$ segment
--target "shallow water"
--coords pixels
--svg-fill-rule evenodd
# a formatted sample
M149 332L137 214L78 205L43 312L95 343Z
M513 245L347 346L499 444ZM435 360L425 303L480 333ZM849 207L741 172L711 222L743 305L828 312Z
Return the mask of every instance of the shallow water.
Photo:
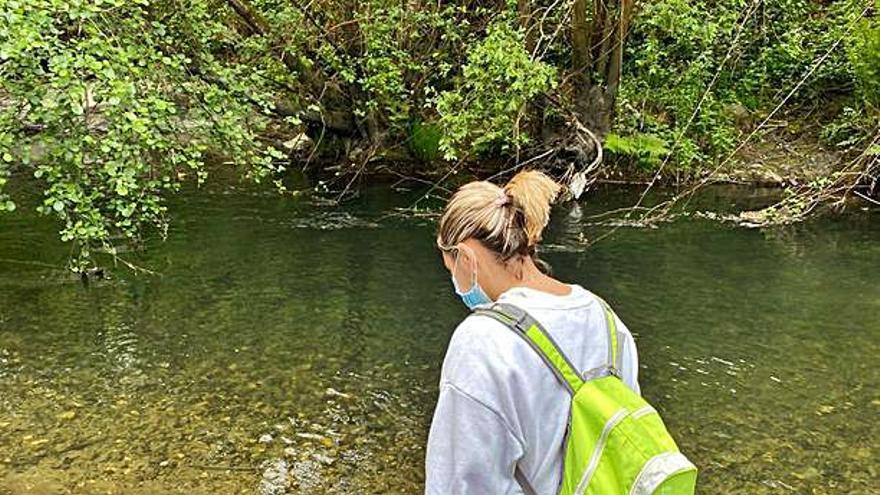
M386 216L394 207L409 205L412 195L375 190L339 209L245 189L222 187L181 197L172 204L173 226L167 243L150 242L146 254L130 259L161 274L136 276L119 268L111 279L84 285L61 270L69 249L58 242L54 223L21 211L0 217L0 493L416 494L422 487L423 448L435 398L439 368L450 333L465 314L433 247L433 225L429 219ZM880 373L876 365L880 342L880 213L858 212L788 228L763 231L739 229L699 220L681 220L656 229L623 229L595 246L585 248L582 239L603 231L589 224L589 214L633 200L629 192L607 191L592 195L584 204L559 207L546 237L545 256L561 279L579 283L606 297L637 336L643 393L658 407L685 452L701 467L700 493L875 493L880 479L876 437L880 434ZM761 202L761 194L716 189L700 201L705 204Z

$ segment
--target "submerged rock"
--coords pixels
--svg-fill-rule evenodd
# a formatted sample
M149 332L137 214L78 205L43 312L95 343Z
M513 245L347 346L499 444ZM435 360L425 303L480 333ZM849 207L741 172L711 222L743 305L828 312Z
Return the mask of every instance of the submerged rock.
M307 493L320 485L322 480L321 469L321 465L317 462L313 460L306 460L295 463L292 467L290 474L293 476L299 489Z
M289 485L288 462L282 459L277 459L264 462L262 466L263 472L259 490L260 495L283 495L286 491Z
M56 417L60 420L70 420L74 419L76 415L76 411L71 410L60 413Z
M325 396L330 397L336 397L348 400L352 399L353 397L352 395L347 393L341 392L333 388L327 388L325 391Z

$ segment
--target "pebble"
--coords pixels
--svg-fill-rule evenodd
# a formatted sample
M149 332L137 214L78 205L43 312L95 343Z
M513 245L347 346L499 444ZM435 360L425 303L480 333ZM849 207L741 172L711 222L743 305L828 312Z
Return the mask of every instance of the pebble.
M75 418L76 414L76 412L72 410L58 414L56 417L60 420L71 420Z
M325 395L331 397L337 397L348 400L352 399L354 397L350 394L345 393L337 390L333 388L327 388L325 391Z

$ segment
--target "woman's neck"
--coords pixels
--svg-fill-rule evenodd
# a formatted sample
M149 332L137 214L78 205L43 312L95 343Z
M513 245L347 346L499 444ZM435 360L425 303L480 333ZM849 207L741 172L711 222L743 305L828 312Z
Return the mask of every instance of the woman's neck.
M528 257L523 260L519 274L515 274L508 271L506 278L499 288L498 296L499 295L513 288L519 287L523 287L551 294L557 296L565 296L570 294L572 290L570 286L542 272L537 266L531 257Z

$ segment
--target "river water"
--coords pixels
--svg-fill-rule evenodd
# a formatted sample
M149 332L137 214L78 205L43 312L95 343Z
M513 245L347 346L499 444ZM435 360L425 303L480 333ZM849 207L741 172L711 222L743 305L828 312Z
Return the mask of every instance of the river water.
M224 186L180 196L171 203L172 227L168 242L149 241L146 252L123 255L159 275L135 275L122 267L86 286L62 270L69 248L58 241L55 224L23 209L0 217L0 494L110 493L129 494L418 494L423 482L424 445L436 395L439 369L450 334L465 313L433 246L434 221L427 215L394 216L394 208L409 205L417 192L395 193L379 187L342 207L325 207L309 199L292 199L240 187ZM640 381L644 395L657 406L684 452L701 467L700 492L734 494L791 493L876 494L880 480L877 439L880 434L880 213L859 211L785 228L755 231L692 218L649 229L624 228L590 248L583 241L604 231L589 222L590 214L633 201L632 192L614 190L593 193L580 205L560 205L546 236L545 256L561 279L581 284L608 299L635 334L641 358ZM694 207L762 202L759 192L715 190Z

